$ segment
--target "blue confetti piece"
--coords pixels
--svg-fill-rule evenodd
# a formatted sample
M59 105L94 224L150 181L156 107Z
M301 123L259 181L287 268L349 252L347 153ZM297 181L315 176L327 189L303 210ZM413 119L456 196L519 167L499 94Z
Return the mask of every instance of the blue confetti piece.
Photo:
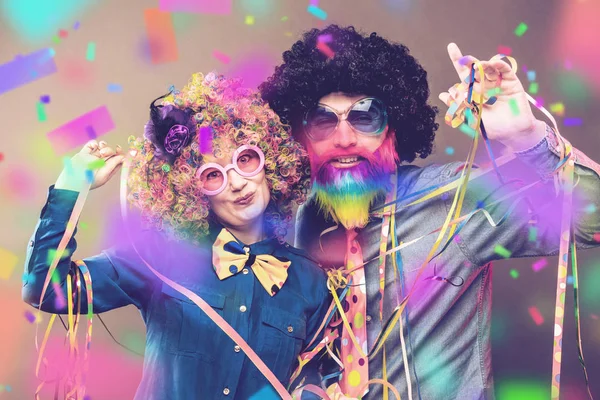
M573 283L573 277L574 276L570 275L568 276L567 277L567 284L572 285Z
M307 11L316 17L322 20L326 20L327 18L327 13L322 9L312 4L307 7Z
M40 96L40 102L44 103L45 104L49 104L50 102L50 96L48 95L42 95L44 96Z
M445 150L446 154L451 155L453 155L455 151L453 147L447 147Z
M269 385L270 386L265 386L260 390L250 397L249 400L277 400L281 398L277 393L273 387Z
M591 214L596 212L597 210L595 204L590 204L586 206L585 211L586 213Z
M529 81L535 81L536 79L536 72L532 70L528 71L527 72L527 76Z
M108 92L115 93L121 93L122 91L122 86L119 84L110 83L107 87Z

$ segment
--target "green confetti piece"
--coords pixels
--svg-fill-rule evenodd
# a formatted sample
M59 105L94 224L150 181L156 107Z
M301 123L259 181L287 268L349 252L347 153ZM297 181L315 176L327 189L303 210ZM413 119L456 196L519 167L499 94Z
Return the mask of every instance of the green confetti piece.
M102 167L106 164L104 159L98 159L93 161L88 164L88 169L93 171Z
M79 225L80 229L83 229L84 230L88 228L88 224L84 222L80 222Z
M530 226L528 234L529 232L528 240L531 242L535 242L537 239L537 228L535 227L531 227Z
M510 257L512 253L501 245L496 245L494 249L495 253L505 258L509 258Z
M528 26L524 23L522 21L517 27L514 32L516 36L520 37L528 30Z
M36 104L38 120L40 122L45 122L47 119L46 112L45 114L44 104L40 102L37 102Z
M50 265L55 257L56 257L57 251L56 249L49 249L47 255L47 264ZM61 255L61 260L65 258L70 254L66 248Z
M288 18L289 17L285 16L281 18L281 21L284 22L288 20Z
M61 41L59 37L58 36L54 36L52 39L53 42L57 44L59 44Z
M501 89L498 87L494 87L496 88L489 89L486 94L488 97L492 97L497 95L501 93Z
M517 279L519 276L519 272L517 270L513 269L510 272L510 274L513 279Z
M537 94L539 89L539 84L536 82L531 82L528 90L530 94Z
M464 123L459 126L459 130L466 134L472 138L475 138L476 132L471 127Z
M520 111L519 112L519 108L515 99L510 99L509 102L510 107L513 114L514 116L519 115Z
M88 44L86 58L89 61L94 61L95 57L96 46L95 42L89 42Z

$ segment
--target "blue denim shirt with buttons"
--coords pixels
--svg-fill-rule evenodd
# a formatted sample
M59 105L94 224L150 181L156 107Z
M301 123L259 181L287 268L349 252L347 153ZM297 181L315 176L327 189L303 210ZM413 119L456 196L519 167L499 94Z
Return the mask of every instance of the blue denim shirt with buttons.
M226 336L215 323L187 298L163 283L145 266L130 245L125 244L103 251L98 255L82 259L89 269L92 279L94 314L133 304L139 309L147 329L147 336L142 379L134 399L152 400L181 399L248 399L257 394L262 398L278 398L268 382L233 341ZM280 291L271 298L249 268L223 281L219 280L212 267L210 245L218 233L212 231L206 246L196 247L166 241L159 233L147 231L135 239L137 251L156 269L199 295L232 326L257 353L283 384L287 385L299 354L306 346L318 328L329 305L325 274L305 253L273 238L249 245L251 253L287 257L292 263L288 270L289 277ZM73 209L78 193L52 187L27 251L23 297L31 306L38 307L42 286L48 270L47 257L49 249L56 249L64 233L68 219ZM65 313L67 309L56 309L54 291L50 285L41 308L46 312ZM63 289L71 267L71 256L61 260L57 268ZM84 284L81 296L82 310L88 309ZM68 254L73 254L77 247L73 237L67 247Z

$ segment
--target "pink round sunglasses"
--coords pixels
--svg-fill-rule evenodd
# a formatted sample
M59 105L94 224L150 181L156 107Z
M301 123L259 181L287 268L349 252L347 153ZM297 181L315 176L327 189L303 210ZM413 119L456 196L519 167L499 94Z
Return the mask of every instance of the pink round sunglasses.
M264 153L259 147L250 145L241 145L234 153L232 159L232 163L224 167L217 163L208 163L201 166L195 176L203 182L202 192L207 195L212 196L219 194L224 190L228 182L228 174L229 170L233 169L241 176L246 178L255 176L260 173L264 166Z

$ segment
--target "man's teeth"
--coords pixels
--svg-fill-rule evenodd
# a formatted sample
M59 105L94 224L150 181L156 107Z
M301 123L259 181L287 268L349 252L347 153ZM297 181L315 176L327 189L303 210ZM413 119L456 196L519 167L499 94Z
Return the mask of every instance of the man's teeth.
M337 158L336 161L342 163L352 163L358 161L358 157L345 157L343 158Z

